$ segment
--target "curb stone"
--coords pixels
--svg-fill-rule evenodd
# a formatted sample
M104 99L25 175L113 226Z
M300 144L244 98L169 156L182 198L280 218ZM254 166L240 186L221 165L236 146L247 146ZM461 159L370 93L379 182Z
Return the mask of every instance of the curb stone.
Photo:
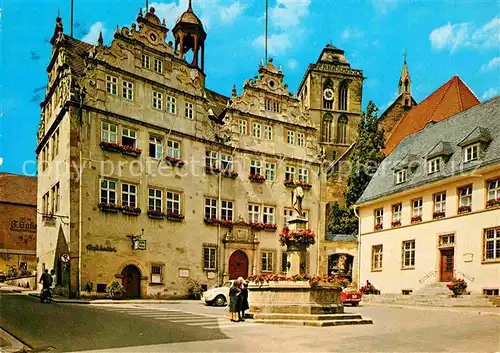
M498 312L494 311L483 310L477 307L443 307L421 306L417 306L397 304L376 303L364 302L363 305L367 307L370 306L381 306L393 308L410 309L418 310L439 311L455 312L460 313L473 314L491 316L500 316L500 309ZM466 310L471 308L473 310ZM465 310L460 310L462 309L467 309Z

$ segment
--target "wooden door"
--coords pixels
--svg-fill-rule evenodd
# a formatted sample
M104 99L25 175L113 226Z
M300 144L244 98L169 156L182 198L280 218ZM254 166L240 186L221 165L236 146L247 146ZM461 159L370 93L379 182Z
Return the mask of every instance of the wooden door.
M122 273L122 284L125 290L125 296L131 298L140 298L140 283L141 277L140 272L136 266L130 265L125 267Z
M441 254L440 282L448 282L452 280L454 271L454 250L453 248L451 249L444 249L440 250Z
M230 256L229 261L229 279L236 279L239 277L248 278L248 259L245 253L241 250L237 250Z

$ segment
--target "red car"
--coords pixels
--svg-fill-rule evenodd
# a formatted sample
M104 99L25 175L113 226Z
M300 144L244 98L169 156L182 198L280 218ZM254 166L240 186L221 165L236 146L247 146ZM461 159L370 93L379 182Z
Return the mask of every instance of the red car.
M362 293L354 288L350 287L345 287L340 294L340 299L342 304L350 303L353 306L358 306L360 301L362 297Z

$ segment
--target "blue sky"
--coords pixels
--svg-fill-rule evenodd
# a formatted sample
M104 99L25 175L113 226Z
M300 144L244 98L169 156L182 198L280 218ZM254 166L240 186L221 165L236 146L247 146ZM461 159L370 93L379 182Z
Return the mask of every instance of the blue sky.
M352 67L363 70L366 77L363 94L364 108L369 100L373 100L382 110L394 100L405 48L408 52L408 63L413 83L413 96L420 101L454 75L459 75L482 101L500 93L500 1L417 1L387 0L383 1L323 0L269 0L270 25L269 36L269 52L277 65L282 65L288 85L294 93L308 64L315 62L322 49L329 41L337 47L344 49ZM59 1L50 0L36 1L9 0L3 2L0 15L1 53L0 171L22 173L25 161L35 160L36 136L40 114L39 102L43 99L47 77L45 70L50 58L51 47L48 41L52 35L58 8L63 19L65 32L69 33L70 27L69 0ZM253 77L264 54L263 44L265 0L193 0L193 8L204 23L207 34L205 66L207 75L206 87L230 96L232 84L236 83L239 93L245 79ZM109 44L117 25L128 26L135 21L139 8L145 6L146 0L75 0L74 37L92 42L96 42L99 31L103 31L105 44ZM160 18L165 18L170 30L181 12L187 8L187 0L173 0L161 2L149 1ZM34 172L31 166L23 170L29 173Z

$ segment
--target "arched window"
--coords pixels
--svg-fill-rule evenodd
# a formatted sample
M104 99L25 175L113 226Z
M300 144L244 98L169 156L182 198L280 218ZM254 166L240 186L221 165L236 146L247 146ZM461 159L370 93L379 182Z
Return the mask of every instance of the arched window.
M409 83L408 79L406 79L404 84L405 88L405 92L408 93L409 91Z
M332 126L333 118L331 114L328 113L323 116L322 129L322 138L323 142L331 142L332 138Z
M323 108L326 109L333 109L333 83L331 79L327 79L324 84L323 87Z
M345 82L344 82L340 85L339 90L339 110L342 110L347 111L348 93L348 84Z
M347 128L348 120L347 116L343 115L339 117L337 127L337 131L336 142L340 144L346 144L347 142Z

